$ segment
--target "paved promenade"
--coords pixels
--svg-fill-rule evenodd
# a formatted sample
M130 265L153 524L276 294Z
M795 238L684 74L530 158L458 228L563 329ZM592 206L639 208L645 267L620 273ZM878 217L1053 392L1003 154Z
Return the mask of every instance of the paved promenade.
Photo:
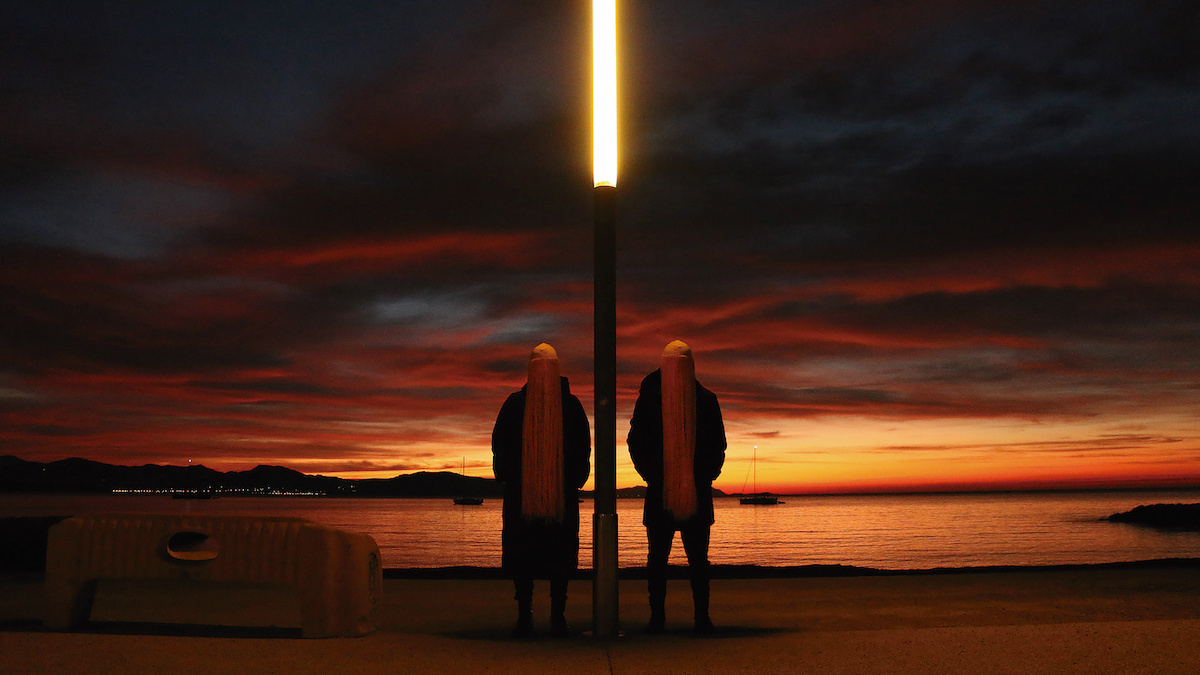
M298 639L298 608L287 592L240 587L185 588L102 583L89 624L77 633L50 633L40 627L40 577L0 577L0 672L9 673L482 673L825 673L1187 673L1200 673L1200 567L1120 569L1048 570L825 578L719 579L713 582L714 636L699 638L690 633L690 597L685 580L670 582L667 635L651 636L640 631L647 618L644 581L621 582L622 638L599 640L580 634L564 640L547 636L548 587L543 583L536 588L535 621L539 634L523 642L507 637L515 612L510 583L493 580L386 579L382 630L358 639ZM590 582L572 582L568 619L579 634L590 629Z

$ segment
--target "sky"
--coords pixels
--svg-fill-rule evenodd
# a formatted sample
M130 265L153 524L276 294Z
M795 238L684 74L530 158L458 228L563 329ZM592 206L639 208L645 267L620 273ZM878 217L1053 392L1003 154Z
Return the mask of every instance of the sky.
M1200 67L1200 7L1189 0L626 0L620 3L621 163L618 202L618 486L640 484L623 444L639 383L671 339L693 346L699 380L719 396L730 446L718 489L801 492L1200 485ZM541 341L552 343L585 410L593 411L589 4L556 0L375 0L139 1L84 3L52 1L0 5L0 453L43 462L76 456L116 464L199 464L225 471L276 463L309 473L360 478L438 469L491 477L490 433L501 403L524 383L527 354Z

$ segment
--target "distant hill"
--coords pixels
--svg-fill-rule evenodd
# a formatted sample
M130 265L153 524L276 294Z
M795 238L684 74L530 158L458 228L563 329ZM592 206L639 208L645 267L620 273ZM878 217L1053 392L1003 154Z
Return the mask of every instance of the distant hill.
M349 479L305 474L286 467L261 465L247 471L219 472L203 466L177 466L148 464L140 466L121 466L74 458L45 463L26 461L10 455L0 456L0 493L108 493L114 491L208 491L237 494L267 494L280 493L348 497L474 497L497 499L503 497L503 485L494 479L461 475L453 472L418 472L385 479ZM617 489L617 498L645 498L645 485ZM581 490L580 497L593 498L593 491ZM712 489L715 497L726 496L720 490Z
M27 461L11 456L2 456L0 460L0 492L46 492L101 493L117 490L207 490L250 491L270 488L294 492L342 493L350 489L350 482L343 479L320 476L310 476L284 467L260 466L248 471L223 473L199 465L187 467L164 465L121 466L74 458L45 463Z
M420 472L388 479L355 480L306 474L285 467L261 465L247 471L219 472L203 466L176 466L164 465L120 466L75 458L46 463L26 461L10 455L0 457L0 492L49 493L108 493L114 491L214 491L218 493L249 494L289 493L331 496L409 497L474 496L497 499L502 493L502 486L493 479L470 477L448 472Z
M351 481L354 496L377 497L452 497L459 496L489 498L501 498L503 494L503 485L494 479L488 478L465 476L450 472L421 472L401 475L388 479L362 479Z
M647 488L643 485L621 488L616 489L616 497L620 498L641 499L645 498ZM583 497L590 498L594 497L594 491L590 490L581 490L579 494ZM712 495L715 497L724 497L728 495L718 489L712 488Z

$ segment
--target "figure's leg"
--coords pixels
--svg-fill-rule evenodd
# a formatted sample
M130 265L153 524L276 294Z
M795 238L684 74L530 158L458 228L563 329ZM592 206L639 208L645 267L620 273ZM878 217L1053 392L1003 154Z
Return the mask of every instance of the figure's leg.
M550 580L551 594L551 624L552 634L556 637L567 637L570 633L570 628L565 618L565 611L567 599L568 578L564 576Z
M688 558L690 582L693 595L695 630L701 633L712 632L713 626L709 615L710 579L708 553L710 538L710 526L706 523L689 527L681 531L684 547Z
M518 618L512 632L513 637L523 638L532 634L532 598L534 586L533 579L528 577L514 578L515 596L518 608Z
M665 603L667 580L667 564L674 537L674 529L670 527L647 526L648 544L649 550L647 564L647 573L650 609L651 613L647 631L654 633L662 632L665 628Z

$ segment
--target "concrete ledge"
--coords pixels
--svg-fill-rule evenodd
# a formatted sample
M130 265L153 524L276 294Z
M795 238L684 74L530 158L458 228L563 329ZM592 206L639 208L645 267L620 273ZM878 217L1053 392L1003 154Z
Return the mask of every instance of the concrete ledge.
M371 536L341 531L298 518L214 515L99 514L72 517L50 528L47 547L44 626L65 631L87 621L99 580L177 580L230 581L291 587L298 594L303 631L304 637L360 636L376 630L383 576L378 548Z

